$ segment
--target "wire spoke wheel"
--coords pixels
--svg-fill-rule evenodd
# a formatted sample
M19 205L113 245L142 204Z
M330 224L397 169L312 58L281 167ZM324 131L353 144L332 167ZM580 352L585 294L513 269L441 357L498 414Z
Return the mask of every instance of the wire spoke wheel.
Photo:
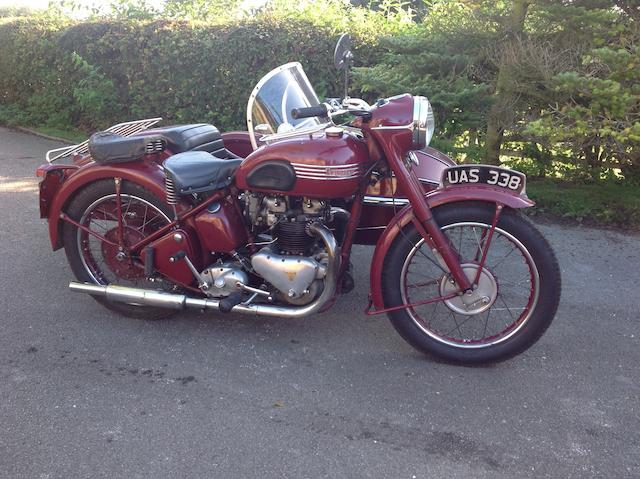
M446 344L467 348L485 347L507 339L526 323L537 301L539 285L539 274L528 250L513 235L496 227L475 294L469 295L466 305L463 301L464 296L440 303L433 303L409 308L408 313L416 324L431 337ZM401 279L403 284L402 297L404 304L412 304L449 293L457 289L450 277L424 257L434 255L421 238L407 256L402 268ZM471 279L475 278L491 224L465 222L447 225L443 230L458 252L465 272Z
M138 258L127 255L116 246L107 243L83 230L77 228L77 244L84 267L95 283L102 284L116 283L136 287L152 287L151 283L145 278L143 265ZM127 194L121 194L121 219L123 227L123 239L125 250L164 226L170 223L169 218L159 209L150 202L142 198ZM119 237L118 224L118 211L115 193L98 199L86 209L79 223L114 243L118 243Z
M462 294L439 256L432 251L410 222L396 238L385 260L382 277L382 291L385 307L407 306L389 313L392 324L405 340L419 350L454 362L473 363L500 361L520 353L536 342L551 323L558 306L560 295L560 274L557 261L547 241L530 222L515 211L506 208L501 215L487 249L495 206L487 203L467 202L449 204L433 209L434 217L453 248L457 252L462 270L474 285L472 290ZM486 249L486 261L481 269L480 263ZM447 298L436 302L427 302L438 298Z
M105 285L112 284L158 290L159 284L147 280L140 256L129 252L129 248L169 223L170 208L150 192L138 185L128 182L122 184L119 210L113 180L101 180L87 186L75 195L68 206L67 214L81 225L97 235L98 237L69 223L64 225L63 234L63 241L69 265L79 281ZM174 314L174 310L111 301L107 298L94 296L94 299L110 309L126 316L144 319L162 319ZM175 287L170 282L163 280L163 287ZM118 228L121 221L122 231Z

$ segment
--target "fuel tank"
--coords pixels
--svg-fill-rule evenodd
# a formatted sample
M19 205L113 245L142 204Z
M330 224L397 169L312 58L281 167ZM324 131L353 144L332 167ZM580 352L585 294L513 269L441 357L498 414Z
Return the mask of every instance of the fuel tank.
M357 191L364 176L373 163L369 156L367 147L364 141L347 132L337 130L328 134L325 131L284 140L258 148L243 161L236 173L236 185L241 189L273 194L280 194L318 198L343 198L351 196Z

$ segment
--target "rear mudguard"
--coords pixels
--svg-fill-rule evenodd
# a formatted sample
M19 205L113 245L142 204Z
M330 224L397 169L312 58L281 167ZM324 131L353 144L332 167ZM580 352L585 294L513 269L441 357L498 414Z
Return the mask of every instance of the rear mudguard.
M136 162L127 164L121 163L117 167L92 164L80 168L69 177L58 189L48 209L48 219L50 239L54 251L62 247L61 231L63 222L61 216L70 200L79 190L98 180L120 178L125 181L130 181L143 187L161 199L165 199L164 174L159 164L151 162Z
M426 195L428 205L432 209L445 204L466 201L475 201L499 204L516 209L533 206L534 202L525 196L509 192L505 190L487 186L471 186L465 185L464 187L458 186L438 189ZM384 266L384 260L398 235L403 228L413 220L413 211L411 205L407 205L393 218L378 240L371 263L370 278L370 297L376 310L381 310L385 308L382 293L382 273Z
M66 181L79 167L75 165L61 165L45 164L37 168L36 173L37 177L41 179L39 185L39 195L40 217L48 219L50 211L51 205L54 201L59 191Z

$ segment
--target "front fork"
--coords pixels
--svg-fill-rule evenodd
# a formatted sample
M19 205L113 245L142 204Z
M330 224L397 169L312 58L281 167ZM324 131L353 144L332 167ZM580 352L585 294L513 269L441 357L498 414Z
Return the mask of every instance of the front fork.
M483 242L484 246L480 248L479 267L474 278L470 280L464 272L460 263L460 258L458 253L447 237L442 231L434 218L427 202L420 182L414 172L409 169L403 161L398 161L399 165L395 173L399 185L407 196L413 209L413 222L426 243L442 261L447 270L459 288L460 292L470 291L478 281L483 268L496 225L503 208L501 204L497 205L491 228Z

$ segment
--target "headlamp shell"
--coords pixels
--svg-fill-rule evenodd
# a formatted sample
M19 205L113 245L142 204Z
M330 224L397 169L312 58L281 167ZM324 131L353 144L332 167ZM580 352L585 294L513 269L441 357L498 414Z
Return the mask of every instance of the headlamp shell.
M430 142L434 132L434 127L435 125L432 107L426 97L420 96L414 96L413 117L413 147L418 150L427 146Z

